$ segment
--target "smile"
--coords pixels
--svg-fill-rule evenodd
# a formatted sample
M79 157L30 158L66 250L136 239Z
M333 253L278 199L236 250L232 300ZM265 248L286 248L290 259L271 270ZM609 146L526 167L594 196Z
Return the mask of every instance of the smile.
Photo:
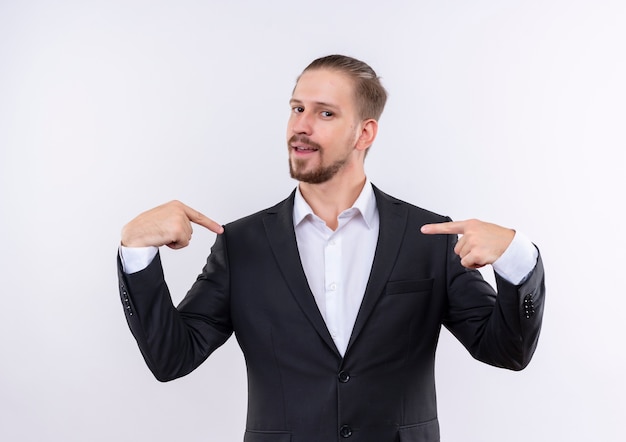
M311 147L305 146L292 146L292 148L299 152L313 152L318 150L319 149Z
M311 153L316 152L320 149L319 148L307 145L295 144L291 144L291 147L295 152L300 153Z
M301 135L294 135L289 139L288 146L294 153L302 155L312 154L322 150L322 147L317 143L305 136Z

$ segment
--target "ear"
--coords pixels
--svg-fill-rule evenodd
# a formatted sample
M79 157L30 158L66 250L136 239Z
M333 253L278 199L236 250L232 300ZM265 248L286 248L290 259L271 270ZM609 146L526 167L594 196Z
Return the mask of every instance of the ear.
M361 124L360 134L355 147L357 150L364 151L370 147L373 144L377 134L378 128L378 124L377 120L373 119L367 119L369 120L364 120Z

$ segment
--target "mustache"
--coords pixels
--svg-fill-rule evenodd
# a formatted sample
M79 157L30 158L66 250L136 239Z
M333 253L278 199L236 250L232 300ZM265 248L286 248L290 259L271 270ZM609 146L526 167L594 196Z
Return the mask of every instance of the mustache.
M319 144L311 140L311 139L304 135L296 135L298 134L294 135L289 139L288 144L290 145L294 143L301 143L313 148L320 150L322 150L322 146Z

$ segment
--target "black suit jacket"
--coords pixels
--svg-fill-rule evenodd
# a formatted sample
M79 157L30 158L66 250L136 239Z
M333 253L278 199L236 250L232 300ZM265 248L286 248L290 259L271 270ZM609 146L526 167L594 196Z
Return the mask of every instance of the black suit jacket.
M339 355L311 293L299 258L292 218L294 194L274 207L226 225L224 234L218 236L202 273L178 307L173 307L158 255L148 268L133 274L119 272L120 290L128 322L146 362L158 380L167 381L190 373L235 332L247 364L249 400L245 442L322 442L343 440L377 442L408 441L430 442L439 440L434 377L435 351L442 323L453 333L475 358L492 365L518 370L528 365L537 343L543 309L544 277L541 259L528 279L517 287L497 276L498 297L477 271L461 267L459 257L453 253L456 235L421 235L420 226L450 220L390 197L374 188L380 217L379 239L368 284L345 355Z

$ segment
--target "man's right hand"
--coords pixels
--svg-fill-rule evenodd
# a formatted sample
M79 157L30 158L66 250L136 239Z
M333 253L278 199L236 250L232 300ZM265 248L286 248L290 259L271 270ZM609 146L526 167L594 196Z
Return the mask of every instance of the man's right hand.
M199 212L178 201L172 201L147 211L141 214L128 223L122 230L121 244L126 247L137 247L160 246L165 245L173 249L179 249L185 247L189 244L193 232L192 223L202 226L220 235L224 230L222 226Z

